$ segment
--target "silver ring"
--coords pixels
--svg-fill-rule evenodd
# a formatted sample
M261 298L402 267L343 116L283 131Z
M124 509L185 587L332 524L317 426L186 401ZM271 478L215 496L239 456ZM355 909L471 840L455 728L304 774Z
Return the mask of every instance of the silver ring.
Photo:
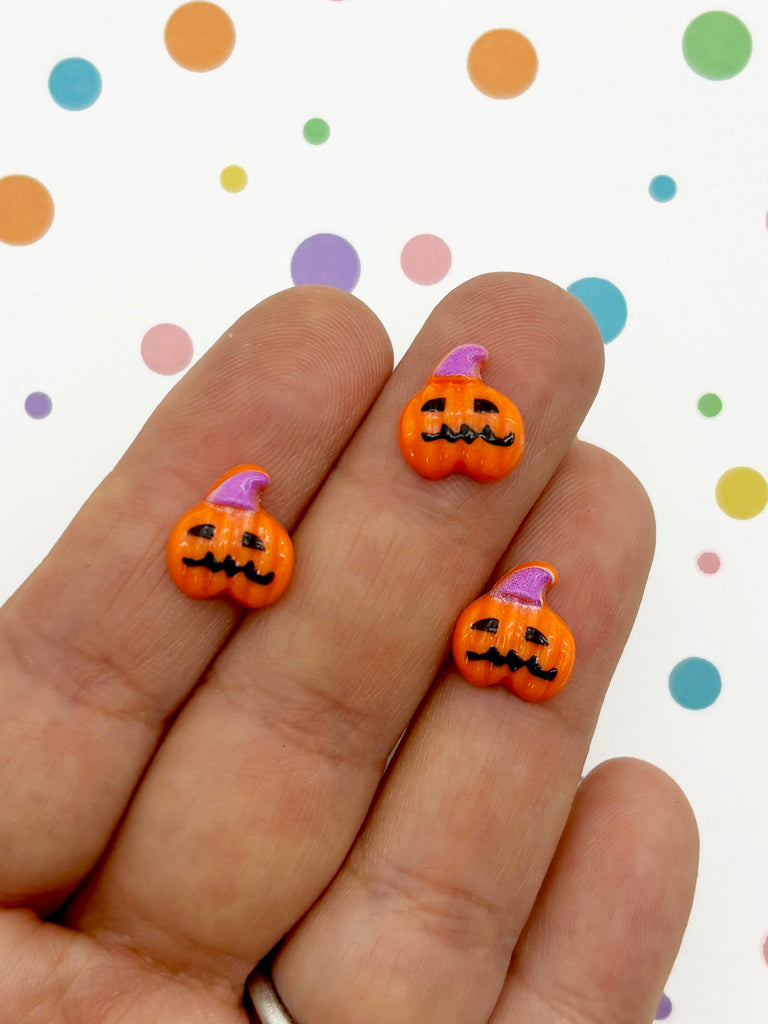
M246 989L255 1015L251 1017L253 1024L296 1024L283 1004L272 982L271 977L260 965L251 972L246 983Z

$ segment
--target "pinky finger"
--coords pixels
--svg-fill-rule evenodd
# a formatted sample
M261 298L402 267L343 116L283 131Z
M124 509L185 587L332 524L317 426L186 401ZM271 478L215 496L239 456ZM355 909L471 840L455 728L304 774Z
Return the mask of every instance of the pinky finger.
M567 825L536 904L515 951L506 983L490 1024L640 1024L652 1021L683 935L693 897L698 859L698 834L693 814L683 794L667 775L643 762L620 758L600 765L581 784Z

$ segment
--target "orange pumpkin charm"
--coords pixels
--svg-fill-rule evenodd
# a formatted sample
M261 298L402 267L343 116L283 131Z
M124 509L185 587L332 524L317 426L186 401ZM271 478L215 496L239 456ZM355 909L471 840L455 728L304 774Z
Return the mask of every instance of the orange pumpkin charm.
M294 559L292 542L285 528L259 506L260 491L269 484L269 475L256 465L239 465L219 479L203 501L182 517L174 527L169 540L167 558L170 575L178 587L191 598L206 598L225 593L248 608L262 608L276 601L286 589L291 579Z
M402 455L415 471L430 481L441 479L453 473L464 473L479 481L500 480L514 470L523 454L524 442L523 422L518 409L511 400L482 381L478 368L488 359L487 351L481 345L467 344L452 350L435 369L423 389L408 402L399 420L398 439Z
M545 563L529 562L519 566L501 578L490 591L467 607L457 621L453 637L453 655L457 668L468 682L480 687L502 684L525 701L537 703L550 699L564 687L570 677L575 657L575 644L570 628L545 603L544 592L558 581L556 571Z

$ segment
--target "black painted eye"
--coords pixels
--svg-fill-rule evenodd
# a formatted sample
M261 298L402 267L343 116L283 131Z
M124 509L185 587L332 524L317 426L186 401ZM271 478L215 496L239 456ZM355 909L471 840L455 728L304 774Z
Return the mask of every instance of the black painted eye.
M445 398L436 398L428 401L421 407L421 412L429 412L433 411L438 412L443 412L445 409Z
M242 536L241 544L246 547L253 548L260 550L265 550L265 545L259 537L246 531Z
M471 625L472 630L476 630L485 631L491 633L497 633L500 621L496 618L484 618L486 619L479 620Z
M498 413L499 411L497 406L491 401L484 399L476 399L474 401L474 412L481 413Z
M188 535L196 536L205 539L213 539L215 532L215 526L212 524L200 524L193 527L187 531Z
M539 630L533 627L528 627L526 630L525 639L530 642L545 646L549 646L549 641Z

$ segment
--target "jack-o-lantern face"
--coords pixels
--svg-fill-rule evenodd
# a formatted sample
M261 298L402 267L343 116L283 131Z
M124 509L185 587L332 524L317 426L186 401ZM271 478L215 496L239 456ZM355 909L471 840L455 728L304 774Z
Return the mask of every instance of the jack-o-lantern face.
M502 684L526 702L540 702L550 699L565 686L571 673L575 656L575 644L570 628L545 604L544 591L557 582L557 572L545 563L524 563L501 578L491 590L466 608L457 621L453 637L453 657L458 669L467 681L480 687Z
M278 599L290 583L294 559L292 543L287 532L277 520L259 507L259 493L269 482L269 477L259 466L242 464L231 470L217 482L204 500L181 518L171 533L167 555L169 572L176 585L191 598L206 598L225 593L248 608L263 608Z
M402 455L415 471L427 479L436 480L454 473L464 473L479 481L494 481L505 477L516 467L522 455L524 445L523 422L518 409L511 400L482 381L478 367L487 360L487 351L480 345L465 345L455 349L436 367L424 388L408 402L400 418L398 439Z

